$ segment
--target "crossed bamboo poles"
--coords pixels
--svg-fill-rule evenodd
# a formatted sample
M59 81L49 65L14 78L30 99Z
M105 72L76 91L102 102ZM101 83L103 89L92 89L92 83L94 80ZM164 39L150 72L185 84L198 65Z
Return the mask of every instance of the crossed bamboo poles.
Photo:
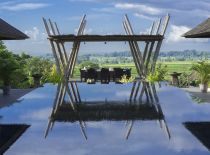
M149 73L155 74L154 73L156 64L160 49L163 40L159 40L156 44L156 48L155 45L155 41L148 42L147 40L144 50L143 55L143 57L138 44L137 41L129 41L129 44L136 68L137 68L137 72L141 80L138 80L134 81L131 92L130 97L130 101L131 103L136 101L137 96L139 95L139 101L143 102L142 101L142 99L145 92L146 98L148 103L153 104L156 108L157 112L161 113L162 115L162 110L160 106L159 101L154 83L148 83L145 78L146 78ZM169 14L163 18L158 20L155 22L153 22L151 29L149 33L151 35L160 35L164 36L170 18ZM131 24L127 15L125 15L125 21L123 21L123 26L127 35L134 35L134 33ZM163 120L159 120L159 121L161 128L164 128L169 139L171 138L170 133L164 117ZM126 139L128 139L135 121L127 121L125 126L129 126L125 135ZM142 83L142 87L140 91L140 88L140 87ZM151 66L148 65L150 64Z
M57 70L60 75L63 75L62 81L58 84L56 95L53 105L53 108L51 114L52 115L56 112L58 107L62 105L64 103L64 99L67 92L67 94L69 98L69 102L67 102L71 104L73 110L79 115L74 103L80 103L81 101L80 95L78 90L77 83L69 80L69 79L73 77L73 73L76 62L77 57L80 45L80 42L76 41L73 43L73 47L71 51L69 56L67 56L66 50L63 42L57 42L49 39L52 49L53 54L55 59ZM60 35L60 32L56 23L53 24L51 20L49 19L47 24L47 21L44 17L43 20L48 36L55 35ZM82 35L84 32L85 26L86 24L85 15L84 15L80 23L78 30L77 35ZM85 138L87 140L87 136L85 132L85 124L86 123L81 120L79 122L81 130ZM50 120L50 116L47 128L45 133L45 137L47 136L50 128L52 129L54 125L54 121ZM70 82L70 86L69 88L69 84Z
M77 85L76 81L70 80L73 76L73 74L80 45L80 41L74 41L72 47L70 54L68 56L64 44L64 42L51 39L50 36L56 35L60 35L60 32L56 23L53 23L49 18L48 22L44 17L43 19L44 25L49 38L50 43L55 61L58 73L63 77L61 82L58 85L56 94L51 115L52 116L57 110L65 101L64 99L67 93L68 98L73 110L79 115L80 115L75 103L81 103L81 99ZM133 58L139 77L139 79L135 80L133 84L130 96L130 104L136 100L139 95L139 101L142 101L143 95L146 95L147 102L155 106L157 111L158 112L162 113L159 103L159 101L154 84L150 84L145 80L148 74L150 73L154 74L157 60L162 42L163 39L156 41L145 41L146 44L144 49L143 56L138 44L137 41L128 41ZM170 17L168 15L163 18L153 23L149 35L159 35L164 36L168 23ZM127 35L134 35L133 30L127 15L125 15L125 21L123 21L123 26ZM86 15L84 15L81 20L76 36L83 35L85 29L86 23ZM81 130L86 140L87 136L85 130L85 123L81 119L79 122ZM45 133L45 137L47 136L50 128L52 129L54 125L54 121L50 120L50 116L47 128ZM165 126L168 136L170 139L170 134L164 118L164 120L159 120L161 127ZM128 131L126 133L126 139L129 137L134 121L127 122L129 125ZM142 82L142 87L140 86Z

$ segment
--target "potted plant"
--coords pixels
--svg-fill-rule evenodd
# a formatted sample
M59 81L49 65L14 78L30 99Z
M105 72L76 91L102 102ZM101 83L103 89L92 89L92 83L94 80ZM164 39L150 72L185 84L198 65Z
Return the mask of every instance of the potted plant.
M1 44L0 47L0 79L2 80L3 84L3 95L9 95L10 91L11 83L12 78L17 68L18 69L19 67L18 62L17 62L12 53L7 51L6 48L2 48Z
M191 69L196 72L199 77L200 81L200 86L199 84L201 92L206 93L207 93L209 78L210 80L210 64L204 61L199 61L201 62L197 62L197 63L192 65Z
M124 74L119 81L120 83L125 84L132 82L136 79L135 78L131 76L131 77L128 78L127 75Z

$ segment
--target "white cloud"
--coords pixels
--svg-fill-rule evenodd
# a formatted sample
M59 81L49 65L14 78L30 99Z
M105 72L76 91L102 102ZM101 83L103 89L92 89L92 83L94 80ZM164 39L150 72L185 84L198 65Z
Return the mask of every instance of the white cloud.
M134 16L144 19L151 20L152 21L156 20L156 18L148 16L138 13L134 13Z
M190 30L191 30L191 28L186 26L183 26L171 25L170 30L171 28L171 30L168 35L167 38L167 40L165 41L170 42L181 42L185 41L186 42L207 42L208 40L209 39L204 39L194 38L190 39L182 37L183 34Z
M84 29L84 34L92 34L93 29L91 28L87 28L89 29Z
M177 42L187 40L183 37L181 36L192 28L185 26L181 26L171 25L171 31L169 33L167 40L171 42Z
M40 33L38 28L37 27L33 27L33 29L31 30L26 30L25 33L26 34L32 39L35 40L37 40L38 36Z
M50 116L51 108L47 108L49 107L41 109L40 109L36 111L31 112L31 111L21 116L19 116L23 119L30 119L35 120L44 121L48 120L49 114Z
M118 3L114 5L115 8L122 9L128 9L137 10L137 11L153 15L160 14L162 12L161 9L149 6L143 4L129 3Z
M152 27L145 29L144 31L140 31L139 35L140 34L145 35L146 34L150 34L151 28Z
M18 11L29 10L33 10L43 8L49 6L49 4L41 3L27 3L11 4L5 4L7 3L3 4L0 6L1 9L12 11Z
M47 34L43 32L39 32L41 31L35 26L30 30L25 30L24 33L30 37L29 41L30 40L33 42L37 42L35 43L40 42L46 41L47 35Z

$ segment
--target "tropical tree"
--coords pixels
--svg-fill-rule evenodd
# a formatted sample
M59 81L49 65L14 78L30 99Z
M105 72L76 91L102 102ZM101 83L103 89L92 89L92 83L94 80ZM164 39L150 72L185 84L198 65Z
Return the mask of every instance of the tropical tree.
M3 84L3 91L4 95L8 95L9 94L11 81L14 76L15 71L19 68L19 64L11 52L8 51L6 47L2 41L0 41L0 79L2 80Z
M14 88L29 88L30 86L30 79L27 72L25 68L26 68L27 63L28 59L32 58L33 57L29 55L24 53L20 53L22 54L13 54L15 58L18 62L20 67L16 70L15 71L15 76L16 74L15 78L12 78L11 82L11 86Z
M56 67L56 66L54 63L53 66L52 65L50 73L47 79L47 81L53 83L54 84L58 83L62 81L62 75L58 74Z
M33 85L37 82L37 83L41 83L42 84L47 82L50 72L51 68L53 63L50 60L39 57L31 57L33 58L29 58L26 65L26 68L25 68L29 78L29 80L32 86Z
M210 79L210 64L208 62L204 61L199 61L201 62L197 62L197 63L192 65L191 70L195 71L198 75L201 83L200 87L202 92L207 92L208 84L208 83Z

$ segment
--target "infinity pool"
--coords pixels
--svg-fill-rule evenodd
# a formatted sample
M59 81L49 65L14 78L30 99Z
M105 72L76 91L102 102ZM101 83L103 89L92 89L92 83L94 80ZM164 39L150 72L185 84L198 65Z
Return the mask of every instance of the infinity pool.
M199 104L194 102L188 94L182 90L171 86L162 86L161 88L157 88L157 93L159 97L160 103L171 137L169 138L166 133L160 125L158 121L154 120L134 120L132 130L128 139L124 138L128 129L126 125L126 121L110 121L106 120L102 121L91 121L85 122L86 126L87 139L86 141L82 135L79 122L69 123L56 122L53 129L49 132L48 136L44 138L45 131L47 127L48 119L50 115L57 87L56 85L46 84L45 86L37 89L24 96L16 103L12 106L0 109L0 124L26 124L31 125L13 145L7 150L5 154L12 155L37 155L48 154L53 155L62 154L74 154L78 155L95 154L105 155L110 154L116 155L117 154L158 154L162 155L185 154L209 154L208 148L185 127L183 123L188 122L210 122L210 103L205 103ZM94 84L96 85L78 84L78 86L82 100L88 101L107 100L128 100L128 99L132 85L128 84L124 85L111 83L113 84L108 85Z

